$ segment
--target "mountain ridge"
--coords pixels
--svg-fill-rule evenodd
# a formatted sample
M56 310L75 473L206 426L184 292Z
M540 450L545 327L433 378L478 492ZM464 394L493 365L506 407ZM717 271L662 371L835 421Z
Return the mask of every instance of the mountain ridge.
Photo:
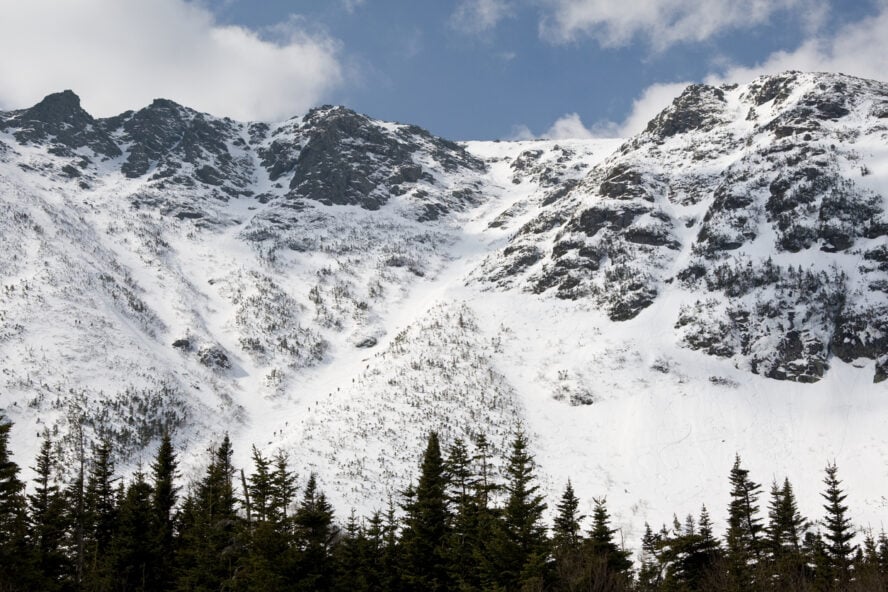
M383 500L402 488L430 428L449 440L487 429L499 449L519 423L532 434L546 489L557 491L570 474L581 497L612 495L628 533L662 505L680 510L681 487L665 483L670 470L689 482L696 472L726 470L737 450L754 465L770 459L768 429L787 457L775 470L821 469L823 452L857 454L848 479L859 480L886 444L877 423L886 372L885 210L887 85L833 74L788 73L733 87L692 86L633 139L452 143L413 126L378 121L343 108L326 106L283 122L268 124L218 119L161 98L145 108L98 121L81 110L76 94L60 93L30 109L0 113L0 352L4 361L0 406L15 422L14 447L26 467L45 429L71 454L72 431L83 425L89 438L111 437L123 459L153 446L161 429L173 428L184 451L200 451L224 430L256 446L294 451L300 471L314 470L343 495L338 507ZM877 483L855 484L870 509L879 507ZM185 471L196 471L204 459L189 453ZM699 487L721 491L713 479Z

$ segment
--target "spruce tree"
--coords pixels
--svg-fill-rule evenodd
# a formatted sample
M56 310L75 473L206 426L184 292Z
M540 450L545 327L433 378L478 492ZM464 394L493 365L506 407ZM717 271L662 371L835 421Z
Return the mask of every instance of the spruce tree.
M34 585L29 544L27 540L27 511L24 493L25 485L19 478L19 467L12 459L8 444L12 425L0 415L0 589L17 590L26 588Z
M315 474L312 473L306 485L301 502L293 517L296 533L296 553L290 576L293 584L293 589L308 592L322 592L332 589L334 570L335 566L332 560L332 552L339 530L335 527L333 510L323 493L319 491Z
M190 492L183 503L180 514L177 554L178 572L177 587L182 590L205 591L228 589L235 586L234 578L242 550L239 539L240 525L236 510L237 504L233 482L235 471L231 461L233 450L227 433L221 443L212 453L211 461L203 478L194 491Z
M557 507L557 514L554 520L552 538L554 552L558 555L564 552L574 551L578 550L581 539L581 521L586 517L579 514L579 501L574 492L571 481L569 479Z
M409 590L437 592L447 590L449 586L448 553L447 545L450 537L450 515L447 499L448 485L437 432L430 432L422 460L420 476L412 495L405 505L404 533L403 537L405 564L404 580Z
M646 522L641 544L641 559L637 577L636 587L639 592L657 592L660 588L662 577L662 568L659 554L660 542L658 535L653 532L649 524Z
M594 557L605 559L608 568L611 572L625 574L631 567L633 563L629 559L630 554L614 541L614 536L618 529L610 528L610 516L606 507L606 500L602 498L594 498L593 524L588 534L586 544L587 550Z
M287 454L279 450L273 457L273 467L270 474L271 496L269 503L269 518L279 524L285 525L289 516L290 508L294 503L297 490L295 473L289 469L289 460Z
M253 471L249 478L244 499L247 512L247 531L245 535L248 546L247 552L241 556L241 562L238 571L240 580L247 581L243 589L268 591L285 589L285 563L289 546L294 542L290 540L291 527L286 522L283 513L276 508L272 461L266 458L253 446Z
M823 506L826 512L824 520L825 526L826 551L828 559L831 579L836 589L843 589L847 587L851 575L850 570L853 556L857 547L851 544L854 535L850 520L847 515L848 508L844 503L847 496L841 488L841 482L837 477L837 466L832 462L825 469L826 475L823 481L827 489L821 494L827 503Z
M85 517L86 521L84 558L85 562L84 581L87 587L96 590L109 590L112 585L112 576L109 549L116 525L118 496L115 487L114 467L111 444L108 440L103 440L94 450L85 490Z
M334 588L334 592L366 592L370 589L368 567L365 563L365 551L367 543L356 512L353 507L347 521L340 540L334 550L335 571L336 575Z
M756 583L756 573L762 550L762 534L763 528L759 514L758 498L761 486L749 479L748 470L741 468L741 460L738 454L730 473L731 499L728 510L728 530L726 535L728 568L730 578L736 590L742 592L755 589Z
M452 514L451 527L446 544L449 578L458 589L470 589L479 586L477 559L479 504L474 490L477 478L472 469L472 461L463 441L458 439L450 446L445 464L447 487L446 499Z
M149 568L146 590L157 591L169 589L173 583L174 551L174 511L178 498L179 487L175 483L177 476L178 463L169 433L164 432L154 460L151 466L152 485L151 490L151 503L153 518L149 531L154 550L152 563Z
M108 552L111 560L112 570L113 589L127 591L131 590L145 591L158 588L155 582L158 550L154 537L148 535L154 531L156 522L155 508L152 503L153 491L141 470L138 470L126 491L125 495L118 508L116 526Z
M50 438L46 436L43 441L34 467L35 481L32 494L28 495L30 530L36 556L36 565L40 578L38 589L50 592L61 589L69 572L69 567L63 546L66 529L66 501L56 482L57 461ZM76 511L76 506L70 509Z
M769 506L769 523L766 529L773 586L785 588L796 586L806 578L806 561L802 552L802 540L806 526L806 522L799 512L793 489L787 478L781 487L776 482L772 484Z
M506 501L501 517L497 522L488 551L492 556L491 560L496 571L487 574L493 583L507 590L518 590L525 586L543 586L546 578L546 565L548 561L548 543L542 517L547 506L536 482L534 460L528 449L528 439L520 431L514 438L506 468Z

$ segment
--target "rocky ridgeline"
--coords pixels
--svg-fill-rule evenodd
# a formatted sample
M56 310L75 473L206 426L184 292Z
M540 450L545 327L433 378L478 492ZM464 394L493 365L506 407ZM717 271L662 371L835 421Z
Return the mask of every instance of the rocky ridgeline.
M45 145L50 153L63 159L60 172L89 188L89 177L101 174L94 163L108 161L128 178L150 181L132 200L135 205L157 206L179 218L203 218L209 215L192 201L195 195L224 201L230 197L255 196L264 202L278 198L286 199L291 207L305 207L305 201L331 205L355 205L375 211L395 196L406 195L416 202L416 217L420 220L434 220L451 211L462 210L479 202L478 185L437 187L441 175L462 171L483 172L484 164L455 143L433 136L417 126L381 123L342 107L322 107L281 124L242 123L201 113L164 99L156 99L147 108L97 120L81 107L79 98L71 90L48 96L32 108L0 114L0 131L9 132L23 145ZM176 200L171 194L186 191L188 199ZM257 182L265 179L271 182L258 193Z
M110 118L93 118L71 90L47 96L33 108L0 113L0 244L7 256L0 259L0 359L4 360L0 406L45 428L65 434L75 420L99 436L111 436L124 456L151 441L164 429L187 425L191 434L244 420L258 399L287 397L289 382L309 369L334 360L334 352L373 347L387 331L380 318L417 281L440 270L455 232L450 215L480 203L485 164L455 143L440 139L417 127L377 121L343 108L323 107L278 124L238 122L201 113L165 99ZM131 423L107 421L122 400L134 393L163 392L163 397L146 397L136 410L125 408Z
M483 269L492 283L565 299L590 299L617 322L635 318L667 290L680 290L685 303L674 318L678 339L688 347L735 360L736 364L772 378L811 382L823 376L833 355L849 363L859 358L877 359L876 381L888 377L888 324L885 180L871 177L873 153L888 141L888 84L837 75L788 73L759 79L747 86L690 86L640 134L626 142L619 151L546 204ZM520 161L523 169L541 155L527 154Z

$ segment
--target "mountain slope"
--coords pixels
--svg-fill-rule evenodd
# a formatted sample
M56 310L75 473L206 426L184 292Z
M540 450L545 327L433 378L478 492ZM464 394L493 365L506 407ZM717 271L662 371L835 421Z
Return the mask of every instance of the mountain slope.
M278 124L236 122L199 113L166 100L109 119L93 119L70 91L49 96L34 108L0 114L0 406L15 422L16 459L27 467L44 429L69 446L79 425L89 438L111 436L122 458L132 463L169 427L186 451L186 474L201 468L205 445L229 430L246 465L249 445L288 450L301 473L316 469L343 513L351 504L368 511L405 487L429 429L439 429L446 442L485 430L501 450L519 424L531 433L546 490L557 493L569 476L585 501L604 494L631 542L645 521L698 510L697 502L722 503L734 454L739 451L752 470L787 475L797 484L805 512L819 514L817 492L804 490L828 459L836 458L867 519L880 515L887 478L871 478L888 445L881 423L886 373L886 201L888 193L888 85L838 75L790 73L735 87L690 87L641 134L628 140L449 143L413 126L380 122L340 107L323 107Z
M841 76L790 73L761 79L749 85L723 87L691 86L651 123L563 196L542 208L484 268L485 281L561 298L593 300L615 322L631 319L665 293L679 292L682 303L672 317L682 345L732 360L738 366L772 378L811 382L820 379L835 357L849 363L859 358L878 359L875 380L886 378L888 338L884 253L888 222L885 198L888 176L884 168L888 85Z

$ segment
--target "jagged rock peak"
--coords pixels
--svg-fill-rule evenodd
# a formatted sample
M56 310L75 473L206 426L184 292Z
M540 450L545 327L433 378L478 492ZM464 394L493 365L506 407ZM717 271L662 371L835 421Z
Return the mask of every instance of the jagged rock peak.
M888 281L881 248L888 235L888 196L885 192L884 148L888 135L888 84L839 74L789 72L759 78L746 85L690 85L641 132L593 169L560 200L544 207L514 235L507 247L485 267L487 281L566 299L591 301L614 321L632 320L668 292L688 299L676 314L674 327L683 346L732 360L739 366L769 377L804 382L819 381L835 357L849 363L860 357L879 361L881 369L888 358L885 292Z
M70 123L77 124L82 121L91 122L93 117L81 107L80 97L71 90L65 90L61 92L49 94L37 104L24 112L23 119L40 121L47 124L58 123Z
M121 150L117 145L97 123L95 119L81 107L79 97L70 89L61 92L50 94L31 108L13 112L4 122L0 123L0 129L13 129L16 139L22 143L39 143L50 139L56 143L51 149L55 154L62 156L73 156L73 151L85 147L92 149L96 154L110 158L121 155Z

